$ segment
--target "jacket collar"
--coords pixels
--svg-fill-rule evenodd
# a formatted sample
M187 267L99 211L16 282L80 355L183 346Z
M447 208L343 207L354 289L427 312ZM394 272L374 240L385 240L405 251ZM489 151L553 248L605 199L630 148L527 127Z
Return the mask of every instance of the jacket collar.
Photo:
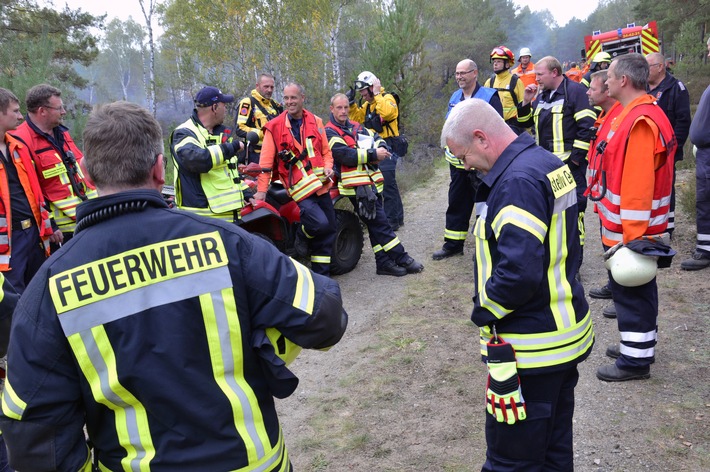
M156 208L168 208L168 205L157 190L145 189L134 189L120 192L87 200L79 204L76 211L76 220L78 224L85 218L94 214L102 216L97 217L92 217L96 221L87 222L77 227L77 233L80 228L85 228L119 215L129 212L138 212L142 211L149 206ZM105 211L110 208L114 208L114 211Z
M251 96L258 100L260 102L265 105L271 105L272 100L264 98L255 88L251 92Z
M52 145L58 149L63 151L64 137L64 133L69 129L63 125L59 125L52 129L52 134L46 133L39 128L31 119L29 114L25 115L25 120L30 128L36 133L44 138L49 141Z
M352 122L348 119L347 118L345 124L341 124L335 119L333 114L331 112L330 114L330 123L334 125L336 127L343 130L344 131L351 131L354 126Z
M675 79L670 73L666 72L666 74L662 81L656 87L652 89L648 88L648 93L652 95L656 98L661 98L657 96L659 92L664 92L670 88L671 88Z
M498 179L499 179L514 160L525 150L535 145L535 140L527 133L522 133L507 147L499 157L487 175L483 176L482 181L489 189L493 187Z

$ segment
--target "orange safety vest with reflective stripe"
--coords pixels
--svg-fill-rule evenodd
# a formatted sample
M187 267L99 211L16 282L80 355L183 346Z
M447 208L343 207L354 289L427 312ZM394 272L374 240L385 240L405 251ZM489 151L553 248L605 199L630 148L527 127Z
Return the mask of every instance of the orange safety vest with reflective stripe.
M48 239L53 233L48 211L44 207L44 202L41 189L34 169L28 147L20 140L6 133L5 140L7 144L8 158L12 158L21 184L28 201L38 228L39 234L43 241L46 255L49 256L49 246ZM11 191L9 184L4 160L0 159L0 271L8 271L10 267L12 226L10 195Z
M323 122L319 117L304 109L300 131L300 143L293 137L291 124L288 118L288 112L283 113L265 125L264 129L270 132L275 150L273 173L281 181L293 200L298 202L316 193L320 194L324 193L323 189L329 188L332 184L325 176L324 170L326 166L332 169L332 159L325 134ZM288 151L298 158L289 165L277 155L282 151ZM265 151L262 147L262 159Z
M675 152L677 145L673 129L664 112L648 94L634 100L613 120L606 135L599 137L607 143L604 152L592 163L595 176L591 188L592 193L602 193L599 187L603 181L602 175L606 175L606 193L596 205L602 226L602 242L607 246L613 246L620 242L626 243L644 236L662 235L667 228L671 194ZM644 125L651 131L652 142L643 142L638 140L639 133L645 133Z
M64 142L63 152L72 152L77 162L73 165L74 178L79 189L83 191L83 195L77 195L71 182L71 176L57 149L51 142L31 128L25 120L17 129L12 131L12 135L16 136L26 143L32 155L36 168L39 184L50 208L54 219L60 230L67 232L74 232L76 217L76 206L87 198L95 198L97 194L95 189L85 178L80 168L79 164L83 158L83 154L75 144L68 131L64 130L62 134Z
M515 68L511 69L511 73L517 75L526 87L536 83L536 77L534 69L534 64L531 62L525 70L523 70L520 64Z
M595 135L590 142L590 147L588 151L587 158L589 164L587 170L587 189L585 196L597 197L599 194L593 194L591 187L595 184L596 169L600 166L597 161L600 157L600 148L599 144L604 140L601 136L607 136L612 122L623 111L623 107L618 101L607 111L603 110L597 118L594 124L596 131ZM598 211L595 204L594 209L595 214ZM598 185L595 190L599 189Z
M367 153L367 149L359 149L355 137L358 133L358 131L362 131L366 134L374 136L372 132L363 127L360 123L350 120L353 135L346 133L343 129L328 122L325 127L334 130L343 140L348 147L358 150L358 161L363 163L360 163L356 166L340 165L340 178L339 185L343 195L355 195L354 188L358 186L369 185L374 183L378 193L382 193L384 186L384 177L378 166L368 162Z
M581 82L583 76L582 71L578 68L573 68L569 70L564 74L570 79L578 83Z

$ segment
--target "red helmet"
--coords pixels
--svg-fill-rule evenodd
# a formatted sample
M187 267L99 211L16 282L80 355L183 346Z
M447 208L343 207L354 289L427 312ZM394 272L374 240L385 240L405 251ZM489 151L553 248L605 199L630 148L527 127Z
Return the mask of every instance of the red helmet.
M501 59L510 61L510 63L515 63L515 58L514 54L510 49L505 46L501 45L501 46L496 47L491 51L490 56L490 63L494 59Z

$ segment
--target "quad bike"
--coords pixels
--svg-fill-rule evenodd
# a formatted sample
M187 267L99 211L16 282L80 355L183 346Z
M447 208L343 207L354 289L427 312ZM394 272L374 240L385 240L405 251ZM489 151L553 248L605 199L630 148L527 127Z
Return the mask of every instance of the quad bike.
M273 181L269 187L265 201L257 201L252 205L246 205L241 212L242 228L271 242L282 252L291 256L296 256L295 243L295 233L300 224L300 213L298 205L288 195L281 182ZM363 230L358 217L352 210L352 206L347 198L340 195L336 187L329 192L335 206L336 222L336 233L330 269L332 275L339 275L347 273L354 269L359 261L363 250ZM247 177L245 181L250 186L255 185L254 180L262 170L258 164L253 163L240 169L241 173Z

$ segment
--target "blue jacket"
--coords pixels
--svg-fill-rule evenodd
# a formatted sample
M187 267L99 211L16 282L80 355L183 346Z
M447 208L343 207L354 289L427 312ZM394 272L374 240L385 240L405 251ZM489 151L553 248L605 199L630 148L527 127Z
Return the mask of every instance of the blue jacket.
M497 90L492 88L479 86L481 85L477 83L471 98L478 98L486 101L499 113L502 118L503 115L503 108ZM465 99L462 89L457 89L450 97L446 116L447 118L453 107Z
M710 149L710 86L708 86L702 95L691 124L689 133L691 141L694 145L703 150Z

